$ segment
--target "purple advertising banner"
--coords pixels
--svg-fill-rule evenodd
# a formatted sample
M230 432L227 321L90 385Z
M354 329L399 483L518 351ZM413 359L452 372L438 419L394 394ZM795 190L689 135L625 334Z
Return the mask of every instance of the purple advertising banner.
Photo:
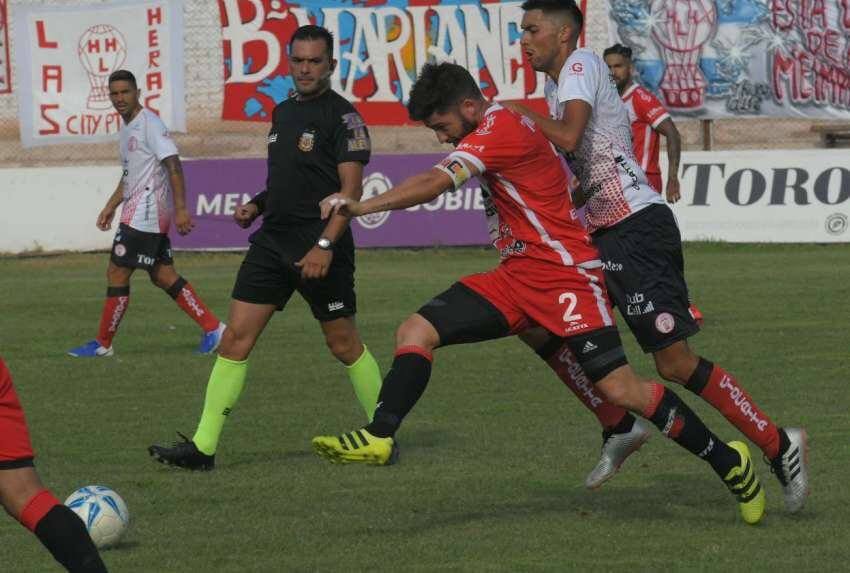
M265 187L267 168L265 159L244 159L240 160L200 160L183 162L187 185L187 203L195 221L195 228L189 235L181 237L176 232L171 235L175 249L246 249L251 232L259 226L259 221L249 230L238 228L232 217L235 209ZM461 190L443 194L430 203L398 211L377 213L355 219L351 224L357 247L400 247L490 245L480 188L476 180L472 179ZM364 171L363 199L383 193L407 177L432 167L443 158L443 153L417 155L374 155Z

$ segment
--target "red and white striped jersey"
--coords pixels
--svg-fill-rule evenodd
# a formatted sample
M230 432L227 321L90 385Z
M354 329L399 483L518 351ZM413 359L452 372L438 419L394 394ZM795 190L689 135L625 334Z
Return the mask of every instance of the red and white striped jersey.
M633 83L621 96L627 110L631 124L634 153L640 166L647 175L661 173L659 161L660 141L660 134L655 129L664 121L670 117L668 111L653 93L638 84Z
M567 265L579 265L591 268L601 265L597 251L580 221L569 196L565 171L554 148L531 119L509 111L498 104L493 104L485 111L485 117L476 130L462 139L455 150L444 159L441 166L451 172L453 163L460 161L478 169L491 238L502 258L525 257Z
M630 123L627 111L619 96L607 66L600 56L587 49L577 49L566 60L560 72L557 84L548 78L545 91L551 118L562 119L566 103L572 100L583 100L592 107L592 113L577 151L564 154L570 168L579 180L586 200L586 217L589 232L612 226L652 203L663 203L663 199L650 186L644 173L637 163L632 147Z
M120 151L123 167L124 199L121 222L139 231L154 233L168 233L171 216L170 196L170 181L162 160L173 155L178 155L177 147L169 135L166 126L156 114L147 109L142 109L130 123L122 126L120 133Z

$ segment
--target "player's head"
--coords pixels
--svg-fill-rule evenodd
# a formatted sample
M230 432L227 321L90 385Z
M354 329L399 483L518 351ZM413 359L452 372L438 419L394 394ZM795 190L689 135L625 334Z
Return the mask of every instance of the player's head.
M455 145L468 134L475 130L482 117L487 103L476 81L466 69L456 64L446 62L439 64L426 64L412 88L407 108L411 119L423 122L425 126L433 130L441 143L449 143Z
M577 46L583 25L583 14L574 0L527 0L521 5L524 12L521 25L522 33L521 46L534 70L549 73L558 73L563 62Z
M628 87L632 80L633 70L632 53L632 49L621 44L617 43L605 50L603 56L619 92L621 93Z
M141 108L140 99L140 91L137 86L136 78L129 70L118 70L109 75L108 81L109 93L111 102L116 111L125 118L134 116L137 110Z
M302 97L314 96L323 92L328 88L336 63L333 57L333 36L328 30L322 27L313 25L306 25L298 28L291 37L289 44L289 70L298 93Z

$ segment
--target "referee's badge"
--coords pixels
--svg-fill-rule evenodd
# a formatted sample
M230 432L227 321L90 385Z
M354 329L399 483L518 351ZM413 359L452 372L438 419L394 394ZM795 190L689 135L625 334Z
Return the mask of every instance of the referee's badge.
M315 131L312 129L308 129L303 132L300 137L298 141L298 148L303 152L309 152L313 149L315 141Z

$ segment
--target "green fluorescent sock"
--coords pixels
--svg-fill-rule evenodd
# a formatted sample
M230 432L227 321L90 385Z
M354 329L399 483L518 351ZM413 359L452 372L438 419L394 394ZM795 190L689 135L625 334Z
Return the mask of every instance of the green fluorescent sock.
M372 420L382 382L379 366L365 344L363 353L353 364L346 366L348 374L358 400L366 413L368 420Z
M203 454L211 455L215 453L225 421L238 400L244 386L247 372L247 360L241 361L236 361L218 356L210 376L207 388L202 416L192 441Z

